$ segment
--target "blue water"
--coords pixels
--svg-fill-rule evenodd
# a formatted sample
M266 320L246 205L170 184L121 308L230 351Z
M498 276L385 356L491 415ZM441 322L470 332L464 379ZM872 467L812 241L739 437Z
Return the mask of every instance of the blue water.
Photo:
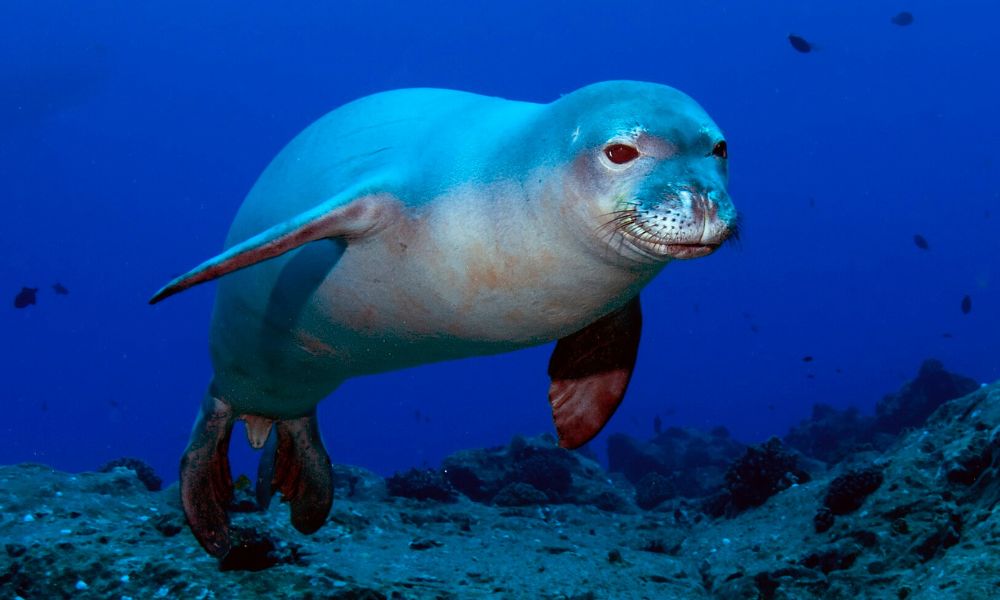
M995 145L1000 136L996 3L987 1L655 2L499 2L408 3L314 2L288 7L241 2L95 3L7 0L0 5L0 286L8 298L0 314L3 345L0 463L38 461L66 470L85 470L122 455L140 456L171 480L210 373L207 332L214 287L207 284L152 308L145 301L167 280L219 251L234 212L264 166L302 127L342 103L376 91L415 86L445 87L544 103L591 82L610 79L648 80L676 86L700 102L727 134L733 199L744 218L742 242L707 258L671 265L643 294L645 325L637 369L625 403L592 447L602 455L607 432L650 435L656 414L666 426L725 427L748 443L783 433L820 402L871 410L877 400L914 375L922 359L937 356L947 367L985 382L1000 379L1000 174ZM323 433L333 460L383 472L437 462L457 449L506 443L513 434L552 431L546 395L549 346L507 355L440 364L351 381L320 406ZM22 286L40 287L37 305L16 310L12 300ZM789 32L809 38L817 50L803 55L788 45ZM252 459L239 433L233 443L239 473ZM909 28L889 23L904 8L916 16ZM51 292L57 280L71 291L66 297ZM913 244L918 232L930 242L929 251ZM969 315L959 309L964 295L973 298Z

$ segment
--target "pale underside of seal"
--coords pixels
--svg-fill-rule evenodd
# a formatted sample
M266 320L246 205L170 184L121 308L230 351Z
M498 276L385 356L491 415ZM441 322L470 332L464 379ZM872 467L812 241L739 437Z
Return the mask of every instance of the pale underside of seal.
M558 340L549 365L551 409L562 446L575 449L597 435L622 400L636 359L641 325L638 292L672 259L709 255L735 230L736 215L727 193L726 143L716 125L693 100L672 88L655 84L620 81L590 85L549 104L526 103L437 89L398 90L366 97L334 110L303 131L267 167L241 206L221 254L172 281L153 297L152 303L197 284L221 277L210 331L214 375L182 462L181 483L185 512L197 538L213 555L224 556L239 542L226 517L233 490L226 455L232 422L244 418L251 444L269 446L258 478L257 497L265 505L275 490L291 503L293 524L308 533L322 525L332 502L332 475L315 419L315 406L348 378L436 361L508 351Z

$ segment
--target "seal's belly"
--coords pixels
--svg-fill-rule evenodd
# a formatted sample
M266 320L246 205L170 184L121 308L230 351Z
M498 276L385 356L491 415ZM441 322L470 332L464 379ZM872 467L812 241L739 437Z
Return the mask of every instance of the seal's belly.
M298 344L308 353L324 355L355 374L378 372L432 361L508 351L551 341L577 330L601 316L606 298L583 299L572 274L561 273L558 257L544 252L518 257L482 243L450 249L403 241L396 235L382 239L349 247L314 295L292 332Z

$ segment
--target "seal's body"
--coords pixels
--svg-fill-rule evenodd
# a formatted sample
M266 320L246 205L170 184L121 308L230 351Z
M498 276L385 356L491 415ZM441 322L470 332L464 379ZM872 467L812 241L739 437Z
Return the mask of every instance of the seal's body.
M718 128L690 98L668 87L634 82L608 82L589 86L545 106L443 90L399 90L363 98L329 113L304 131L273 160L249 194L233 224L224 253L171 282L152 301L222 275L213 318L211 345L215 376L182 466L182 489L187 517L200 541L215 555L225 555L235 543L225 515L228 477L225 449L233 419L246 419L251 443L259 447L271 435L273 446L258 482L258 497L265 503L276 487L292 502L293 523L307 532L324 522L331 498L329 463L315 424L314 407L347 378L441 360L502 352L560 339L550 364L550 398L562 445L575 448L597 434L622 399L634 363L640 328L638 292L671 259L708 255L731 233L736 217L726 191L726 147Z

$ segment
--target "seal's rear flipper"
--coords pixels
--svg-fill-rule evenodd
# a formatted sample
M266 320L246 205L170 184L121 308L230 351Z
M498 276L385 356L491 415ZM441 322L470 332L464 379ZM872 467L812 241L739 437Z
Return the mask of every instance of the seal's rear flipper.
M153 304L198 284L215 279L232 272L281 255L307 243L327 238L357 239L375 230L385 217L387 206L392 202L389 194L353 194L349 193L336 196L314 208L298 215L228 249L224 252L171 281L154 295L148 302Z
M635 364L641 331L641 311L638 296L617 311L605 316L581 330L559 340L551 357L548 370L551 379L549 398L561 447L573 449L579 447L592 439L606 424L622 401Z
M196 539L212 555L221 558L228 554L234 542L227 511L233 498L233 487L228 458L228 446L234 421L232 409L224 402L208 394L202 404L201 411L193 429L189 443L182 458L180 472L181 499L186 518Z
M268 441L258 470L257 501L262 510L268 506L274 491L280 491L285 501L290 503L292 524L301 532L307 534L313 533L323 525L331 508L333 499L333 474L330 460L321 439L315 414L303 418L275 422L273 431Z

